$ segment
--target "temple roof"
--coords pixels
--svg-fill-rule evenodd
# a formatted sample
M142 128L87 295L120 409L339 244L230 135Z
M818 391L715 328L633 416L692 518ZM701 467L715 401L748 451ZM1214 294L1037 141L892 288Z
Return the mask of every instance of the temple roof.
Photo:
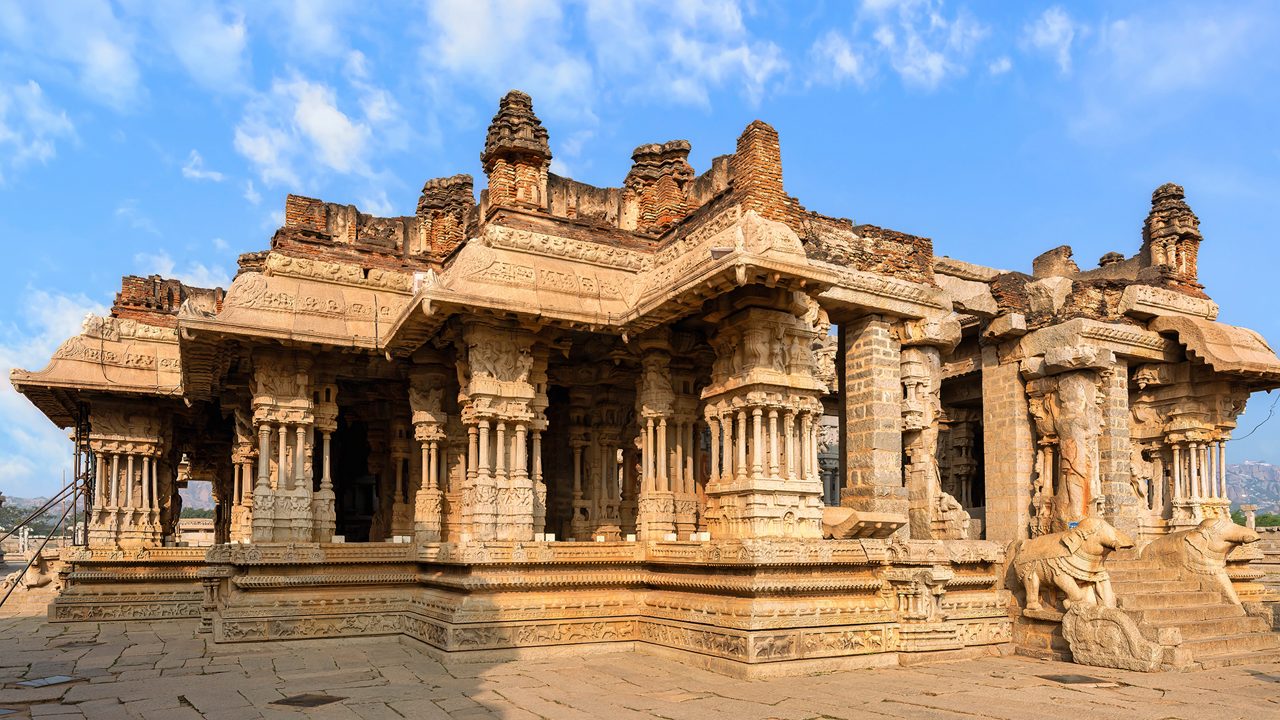
M1166 334L1173 334L1187 349L1189 355L1202 361L1216 372L1258 380L1274 382L1280 381L1280 360L1261 335L1251 330L1197 317L1170 315L1154 318L1149 325L1151 330Z

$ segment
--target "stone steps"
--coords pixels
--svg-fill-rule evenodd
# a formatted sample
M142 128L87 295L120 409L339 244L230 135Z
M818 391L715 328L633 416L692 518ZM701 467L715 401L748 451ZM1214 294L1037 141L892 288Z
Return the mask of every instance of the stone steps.
M1280 662L1280 648L1271 650L1258 650L1247 652L1210 655L1197 659L1197 662L1202 669L1207 669L1239 665L1248 665Z
M1196 590L1190 591L1130 594L1118 595L1118 605L1121 609L1128 610L1195 608L1217 605L1222 601L1221 593Z
M1245 616L1243 617L1231 617L1180 623L1176 625L1181 632L1184 641L1230 636L1254 633L1266 633L1270 629L1263 618Z
M1135 621L1161 627L1176 626L1182 623L1227 618L1237 618L1245 616L1243 610L1235 605L1222 603L1193 607L1180 607L1150 608L1136 610L1120 605Z
M1161 580L1139 581L1117 581L1113 579L1112 586L1118 597L1122 595L1128 596L1185 592L1194 592L1200 589L1199 581L1189 580Z
M1108 568L1119 607L1137 622L1146 636L1155 639L1163 628L1178 628L1182 638L1181 646L1198 666L1204 668L1256 663L1280 660L1280 633L1271 633L1266 620L1246 615L1242 608L1229 602L1220 592L1208 590L1196 579L1185 579L1175 570L1157 566L1154 562L1118 557Z
M1159 581L1170 582L1182 580L1175 570L1162 569L1122 569L1114 570L1108 568L1109 575L1113 583L1148 582Z
M1215 656L1248 653L1256 653L1260 651L1280 651L1280 634L1268 632L1254 632L1188 640L1184 639L1182 646L1188 650L1195 661L1201 662Z

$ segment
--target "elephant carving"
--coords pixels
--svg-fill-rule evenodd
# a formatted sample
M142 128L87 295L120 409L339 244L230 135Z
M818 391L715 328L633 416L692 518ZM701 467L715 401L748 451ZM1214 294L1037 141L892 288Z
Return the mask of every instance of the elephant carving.
M1226 518L1211 518L1203 520L1196 528L1171 533L1152 541L1143 548L1140 555L1142 559L1154 560L1165 566L1177 569L1181 572L1213 578L1227 599L1238 606L1241 602L1226 571L1226 556L1239 545L1256 542L1261 538L1257 533Z
M1074 528L1025 540L1015 541L1010 548L1010 561L1025 590L1027 610L1041 610L1041 586L1058 587L1066 596L1064 606L1068 608L1077 603L1099 604L1112 608L1117 605L1108 574L1103 565L1104 558L1111 551L1135 546L1132 539L1100 518L1087 517Z

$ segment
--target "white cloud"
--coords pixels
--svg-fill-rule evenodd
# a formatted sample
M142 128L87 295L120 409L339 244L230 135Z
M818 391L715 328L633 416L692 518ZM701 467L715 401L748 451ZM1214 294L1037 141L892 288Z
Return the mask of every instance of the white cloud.
M61 140L74 140L76 136L74 127L64 111L51 106L45 97L41 88L35 81L30 81L9 87L0 86L0 150L9 147L8 152L0 152L0 183L4 183L4 170L21 168L31 162L46 163L56 155L56 143Z
M274 0L265 4L274 16L267 20L288 40L280 45L288 53L310 59L328 59L345 54L348 46L346 38L353 24L349 16L358 11L359 6L348 0Z
M1072 45L1077 33L1078 26L1060 6L1052 6L1044 11L1038 18L1024 27L1021 42L1024 46L1052 55L1061 73L1065 75L1071 73L1072 59Z
M146 275L157 274L167 278L177 279L190 286L206 288L220 287L225 288L229 286L231 278L227 272L221 268L207 266L195 261L190 261L180 270L171 256L163 248L155 253L138 253L133 258L138 267L138 271Z
M216 250L223 251L229 250L229 245L222 237L216 237L211 241L213 246Z
M139 209L137 199L125 199L114 211L115 217L119 220L128 224L131 228L149 233L157 236L161 234L158 228L150 217Z
M752 105L759 104L771 88L787 75L790 65L777 43L754 36L746 25L740 3L733 0L707 0L673 3L654 0L632 0L607 3L587 3L585 22L594 67L593 76L600 82L608 81L611 86L632 88L631 92L648 101L662 99L709 108L711 91L718 89L737 89Z
M592 124L598 103L622 96L651 102L709 106L711 92L725 89L740 92L751 104L759 103L790 67L778 44L752 36L739 3L733 0L691 0L675 3L652 0L616 0L612 2L557 2L525 0L428 0L424 34L432 39L423 49L423 61L432 77L496 95L515 86L530 93L546 114Z
M261 195L255 188L252 180L246 180L245 183L243 195L244 199L253 205L259 205L262 199Z
M1280 15L1258 11L1258 7L1240 4L1224 7L1192 5L1134 14L1102 24L1089 37L1094 41L1075 57L1074 70L1079 86L1078 112L1069 120L1069 129L1077 139L1102 139L1111 143L1137 132L1152 132L1202 104L1206 94L1253 96L1275 65L1266 61L1275 33L1280 31ZM1151 113L1151 107L1161 107L1161 112Z
M131 27L119 17L111 3L106 0L68 0L56 2L27 2L23 0L0 0L0 34L14 54L23 53L25 67L47 70L52 76L64 73L63 67L70 67L84 92L98 101L119 110L126 110L134 106L142 95L139 70L134 55L134 33Z
M197 150L193 149L191 151L186 164L182 167L182 174L184 178L195 180L209 180L215 182L220 182L225 179L225 175L221 172L205 169L203 158Z
M217 91L231 91L243 89L248 64L247 49L248 33L243 14L233 10L221 9L203 0L158 0L146 4L144 9L161 40L193 79L202 86Z
M816 41L811 48L810 53L815 81L838 84L848 80L863 86L874 70L865 57L854 48L849 39L837 31L831 30Z
M424 53L430 65L497 93L517 85L554 107L580 107L590 99L594 71L585 58L567 49L565 11L560 3L535 0L427 0L428 31L433 41Z
M69 472L72 455L66 432L57 428L8 382L0 383L0 477L0 484L9 495L26 497L52 494L62 485L62 472ZM84 317L89 314L105 314L106 308L80 294L69 295L28 287L21 295L23 299L21 311L13 314L15 321L0 324L0 371L7 378L11 369L40 370L46 366L57 347L68 338L79 333Z
M988 71L990 75L995 76L1003 75L1012 69L1012 60L1007 56L1000 56L988 64Z
M390 96L371 86L365 86L361 91L364 102L356 104L363 112L359 115L342 110L336 89L330 85L296 75L287 79L276 79L268 92L254 96L234 132L234 147L255 167L262 183L268 186L302 187L300 178L304 174L309 177L323 171L369 178L377 174L371 169L370 160L387 147L397 147L402 128L398 108ZM253 187L246 187L245 197L255 204L261 198Z
M926 90L934 90L948 79L965 75L976 48L990 33L990 29L962 8L952 15L944 14L941 0L864 0L861 9L861 19L874 25L872 36L884 57L906 85Z
M358 201L358 206L361 211L375 216L384 217L391 217L395 215L395 207L388 199L386 192L381 189L372 194L363 196Z

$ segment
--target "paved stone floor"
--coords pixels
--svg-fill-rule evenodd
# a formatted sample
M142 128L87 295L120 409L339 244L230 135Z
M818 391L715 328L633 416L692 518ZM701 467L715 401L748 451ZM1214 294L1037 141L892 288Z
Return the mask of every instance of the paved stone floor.
M862 718L1094 720L1280 718L1280 663L1177 674L1138 674L1013 657L754 681L737 680L638 652L610 652L545 660L445 667L428 657L415 642L389 638L308 641L215 646L196 633L196 620L143 623L49 624L36 614L0 617L0 707L18 711L5 717L174 720L311 717L374 720L389 718L551 718L621 720L648 718L731 720ZM1084 687L1061 684L1038 676L1063 673L1084 674L1117 682L1116 687ZM342 698L319 707L296 709L272 703L309 692ZM18 688L16 682L58 675L72 676L72 681L38 688Z

